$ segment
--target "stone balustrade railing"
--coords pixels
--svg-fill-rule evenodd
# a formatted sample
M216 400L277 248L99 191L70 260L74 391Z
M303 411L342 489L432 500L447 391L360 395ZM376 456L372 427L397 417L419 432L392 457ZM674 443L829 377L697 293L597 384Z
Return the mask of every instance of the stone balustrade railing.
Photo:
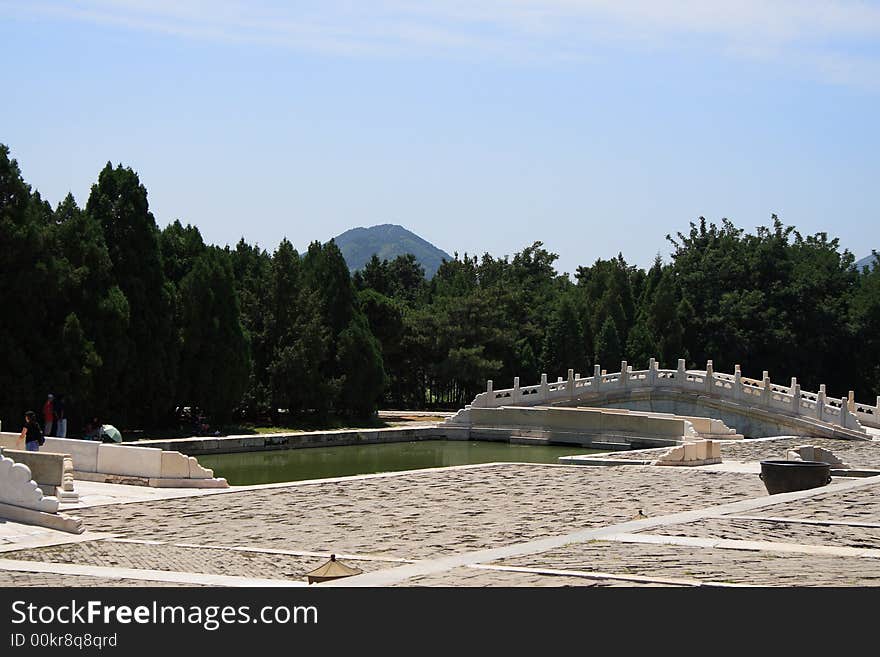
M733 374L715 372L711 360L707 362L706 371L686 370L685 359L679 359L677 369L660 369L655 359L651 359L647 370L634 370L622 360L620 372L606 373L596 364L592 377L583 377L569 369L567 381L560 377L556 382L548 382L546 374L542 374L540 384L521 387L517 376L514 380L514 388L495 390L491 379L487 383L487 391L477 395L470 406L477 408L494 408L502 406L550 404L593 397L630 390L660 388L707 395L768 410L812 419L829 424L864 432L864 426L880 428L880 396L874 406L855 402L853 392L846 398L836 399L827 396L824 384L817 393L802 391L795 377L788 386L771 383L768 372L764 371L761 380L743 377L738 364Z
M89 440L47 437L41 451L71 455L75 480L144 485L154 487L225 488L229 486L225 478L215 478L212 470L204 468L199 464L196 458L174 451L120 444L107 444ZM20 447L19 434L0 431L0 447L15 449Z

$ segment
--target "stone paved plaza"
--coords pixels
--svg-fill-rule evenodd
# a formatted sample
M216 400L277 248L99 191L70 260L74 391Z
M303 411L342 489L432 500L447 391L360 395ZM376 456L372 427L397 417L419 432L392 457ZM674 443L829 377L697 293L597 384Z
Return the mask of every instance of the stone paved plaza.
M638 466L631 468L589 468L570 466L512 464L437 470L377 478L345 480L120 506L103 506L77 511L88 526L128 538L192 543L373 554L409 559L424 559L564 534L576 529L609 525L637 517L640 509L649 516L663 515L765 494L759 478L733 474Z
M734 466L764 458L782 458L789 447L808 443L828 448L855 468L867 469L880 463L880 443L785 438L776 440L730 442L724 445L726 467L564 466L530 464L490 464L209 491L144 491L141 499L135 486L121 493L110 484L91 484L84 507L67 511L82 518L87 531L80 536L0 522L0 586L228 586L305 585L304 575L334 553L364 574L329 585L398 586L880 586L880 477L836 477L826 488L769 496L755 472Z

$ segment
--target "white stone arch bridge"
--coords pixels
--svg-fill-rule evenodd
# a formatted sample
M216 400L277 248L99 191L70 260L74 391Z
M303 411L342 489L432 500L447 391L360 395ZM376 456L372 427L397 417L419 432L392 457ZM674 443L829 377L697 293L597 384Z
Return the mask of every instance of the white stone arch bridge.
M634 370L623 360L618 372L606 373L597 364L592 376L582 376L569 369L567 378L549 382L545 373L537 385L521 386L517 377L512 388L496 390L488 380L486 392L477 395L474 400L447 423L452 426L468 424L472 409L496 409L508 407L591 407L717 419L746 437L790 435L870 440L880 437L880 396L874 405L855 402L853 393L839 399L828 397L823 384L817 392L804 391L793 377L789 385L773 384L765 370L761 380L744 377L738 364L732 374L715 372L711 360L704 370L687 370L684 359L679 359L677 369L662 369L653 358L646 370Z

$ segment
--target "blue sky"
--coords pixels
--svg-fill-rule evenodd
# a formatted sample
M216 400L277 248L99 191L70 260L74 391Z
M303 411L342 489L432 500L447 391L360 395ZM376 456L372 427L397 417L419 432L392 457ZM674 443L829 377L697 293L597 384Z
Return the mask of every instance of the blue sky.
M242 236L271 250L286 235L300 249L355 226L400 223L449 252L511 254L538 239L559 255L561 272L619 252L642 267L669 250L664 235L687 230L690 219L727 217L750 230L774 213L806 233L826 231L861 258L880 245L880 106L880 5L872 3L543 0L250 2L134 1L0 1L0 53L3 59L0 141L9 145L27 180L54 204L70 190L81 205L106 161L134 167L149 191L151 208L161 227L175 219L196 224L210 243L234 243Z

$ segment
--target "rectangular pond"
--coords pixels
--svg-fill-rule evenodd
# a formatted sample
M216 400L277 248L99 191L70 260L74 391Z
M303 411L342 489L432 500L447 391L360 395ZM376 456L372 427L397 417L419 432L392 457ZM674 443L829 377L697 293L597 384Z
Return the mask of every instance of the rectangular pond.
M438 467L495 462L557 463L558 457L604 451L571 446L520 445L496 442L428 440L412 442L312 448L206 455L198 456L200 465L214 470L215 476L226 478L231 485L249 485Z

